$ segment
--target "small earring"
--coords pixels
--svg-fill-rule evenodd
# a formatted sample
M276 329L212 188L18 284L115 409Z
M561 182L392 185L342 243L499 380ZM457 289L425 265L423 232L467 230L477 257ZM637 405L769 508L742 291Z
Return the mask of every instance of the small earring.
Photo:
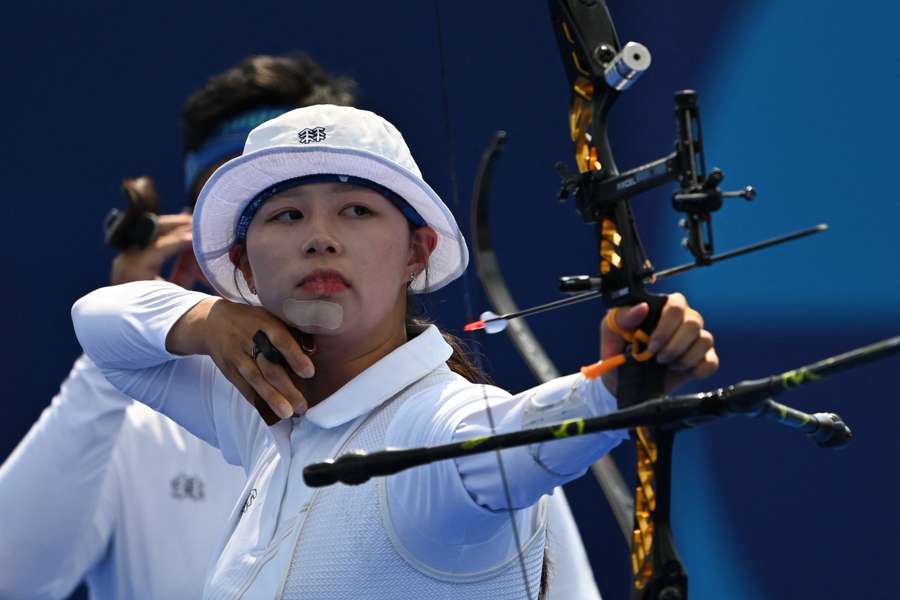
M409 283L412 283L417 276L417 273L413 272L414 273L410 273L409 278Z
M252 285L249 286L250 291L253 295L257 295L257 289Z

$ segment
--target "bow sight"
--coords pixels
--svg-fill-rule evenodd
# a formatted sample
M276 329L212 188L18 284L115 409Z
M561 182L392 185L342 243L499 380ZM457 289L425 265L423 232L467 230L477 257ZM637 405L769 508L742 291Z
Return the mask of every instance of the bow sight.
M642 43L628 42L621 49L604 4L595 2L587 3L550 0L551 10L572 93L569 121L579 174L574 174L561 161L555 165L563 180L558 197L563 201L574 194L576 209L586 223L596 226L600 243L600 276L578 275L560 277L559 291L575 296L499 315L486 311L479 320L466 325L466 331L489 328L488 333L503 331L508 320L552 310L602 295L609 305L622 305L625 298L635 299L634 291L640 294L643 284L828 230L826 225L822 224L715 255L711 214L723 207L725 199L741 198L748 202L756 199L756 189L749 185L738 191L722 191L725 174L716 167L707 173L697 92L683 89L674 94L674 112L677 134L674 151L666 156L619 174L606 136L606 117L618 95L632 86L651 64L651 53ZM639 194L675 181L679 185L672 195L672 208L685 215L678 223L687 233L681 244L693 255L693 262L657 271L644 254L628 201ZM506 132L498 132L483 157L476 185L476 199L484 195L489 168L505 144ZM474 239L488 238L489 234L483 228L474 228Z
M675 114L678 133L675 150L667 156L617 175L609 175L596 155L589 158L588 169L577 175L571 175L562 163L557 163L557 168L564 177L560 195L562 201L574 192L578 212L587 223L600 223L611 205L673 181L678 181L681 187L671 196L674 209L687 215L680 223L687 232L684 244L694 257L699 266L713 263L713 242L711 214L721 208L725 198L743 198L748 201L755 199L756 191L752 186L746 186L744 190L724 192L718 188L725 174L715 167L707 176L697 95L694 90L683 90L675 93ZM618 262L612 247L618 244L610 242L605 260L613 266ZM653 271L648 268L643 276L651 276ZM614 61L608 68L617 72ZM639 45L631 42L626 47Z
M696 266L707 266L719 261L826 230L828 226L822 225L762 242L720 255L714 255L712 213L720 209L726 198L742 198L747 201L755 200L757 190L749 185L739 191L722 191L719 187L726 175L716 167L707 174L697 93L693 89L675 92L674 112L677 131L675 150L662 158L618 174L606 140L596 146L580 145L575 154L580 173L574 176L562 162L555 164L563 179L559 195L561 202L574 194L577 210L587 224L599 224L601 240L601 271L605 274L620 266L623 258L618 253L623 238L611 222L604 220L611 207L649 190L673 182L678 182L679 187L672 195L672 207L686 216L678 223L687 232L682 244L694 257L694 263L656 272L639 247L637 261L644 267L636 272L643 281L685 272ZM613 53L609 44L600 44L593 54L603 72L603 79L609 87L609 94L616 94L630 87L650 65L650 51L640 43L628 42L619 53ZM593 141L587 130L586 116L591 111L583 104L593 98L594 86L576 79L570 122L573 140ZM601 289L601 278L580 275L561 277L559 289L567 294ZM573 57L572 65L580 65L578 59ZM632 236L638 240L632 221ZM562 38L567 44L569 38L564 34Z

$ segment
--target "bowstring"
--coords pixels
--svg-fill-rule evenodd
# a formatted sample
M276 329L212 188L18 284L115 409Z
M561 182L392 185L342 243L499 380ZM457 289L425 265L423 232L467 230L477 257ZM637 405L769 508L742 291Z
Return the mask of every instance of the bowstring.
M456 163L455 146L450 115L450 106L442 24L441 0L434 0L438 56L442 98L443 119L448 143L448 167L452 199L457 216L460 214L460 207ZM498 449L495 453L501 477L506 504L517 552L518 561L525 586L528 600L534 600L522 549L521 539L512 505L510 488L501 452ZM474 319L468 273L462 275L464 307L470 320ZM496 425L486 391L486 385L482 382L481 386L487 415L492 435L496 435ZM473 356L477 367L481 371L483 367L480 353L474 351Z

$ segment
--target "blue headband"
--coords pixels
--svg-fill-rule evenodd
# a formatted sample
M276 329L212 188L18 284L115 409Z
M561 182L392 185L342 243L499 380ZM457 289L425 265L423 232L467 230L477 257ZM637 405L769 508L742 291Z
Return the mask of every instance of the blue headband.
M410 222L418 227L426 226L426 222L416 210L405 200L395 192L381 185L366 179L347 175L325 174L317 174L293 178L272 185L256 194L240 215L235 228L235 242L243 242L246 238L247 231L255 215L261 206L269 199L276 194L299 186L312 183L335 182L346 183L370 189L377 192L393 203Z
M247 136L252 130L264 122L279 116L293 109L292 107L278 106L264 106L242 113L225 122L213 131L207 138L201 147L195 151L187 153L185 157L185 191L190 194L197 177L211 166L225 158L240 154L243 150Z

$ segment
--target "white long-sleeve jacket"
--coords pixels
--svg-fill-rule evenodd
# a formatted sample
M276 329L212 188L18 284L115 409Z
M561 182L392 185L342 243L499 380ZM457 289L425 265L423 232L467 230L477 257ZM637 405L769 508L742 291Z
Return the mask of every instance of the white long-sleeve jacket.
M312 491L303 484L300 472L306 464L332 456L344 434L410 384L441 366L450 352L434 327L391 353L306 414L267 428L207 357L176 357L165 351L165 340L171 326L188 310L207 296L157 282L143 282L99 290L77 302L72 313L80 342L111 382L128 394L165 413L202 438L219 447L228 461L243 465L256 487L246 493L242 508L246 513L253 501L262 506L248 519L235 510L229 526L231 533L207 586L207 595L214 597L218 583L236 585L251 597L273 597L283 588L285 575L293 559L290 529L295 507L302 507ZM488 549L493 538L498 548L509 546L509 518L494 455L480 455L412 470L386 481L388 503L408 517L394 523L397 542L424 564L440 566L447 548L429 546L427 539L442 539L486 550L468 557L464 569L486 569L504 551ZM616 403L600 382L589 382L574 374L514 396L495 388L466 384L455 386L453 394L436 398L422 397L403 405L390 424L385 443L395 448L447 442L491 432L484 407L486 394L501 432L537 424L546 416L591 416L608 412ZM623 432L610 432L537 447L504 451L504 457L510 477L512 502L527 537L530 514L540 496L584 472L585 468L625 437ZM264 564L242 568L262 548L267 552ZM447 493L452 488L466 493Z
M223 534L223 528L243 488L245 479L242 468L226 464L217 448L204 443L160 413L133 401L110 384L89 358L79 357L58 393L0 469L0 599L39 599L60 600L68 596L81 579L86 579L92 600L135 598L155 600L201 596L207 570ZM556 491L548 505L553 563L549 589L549 600L596 600L600 597L577 528L561 489Z

